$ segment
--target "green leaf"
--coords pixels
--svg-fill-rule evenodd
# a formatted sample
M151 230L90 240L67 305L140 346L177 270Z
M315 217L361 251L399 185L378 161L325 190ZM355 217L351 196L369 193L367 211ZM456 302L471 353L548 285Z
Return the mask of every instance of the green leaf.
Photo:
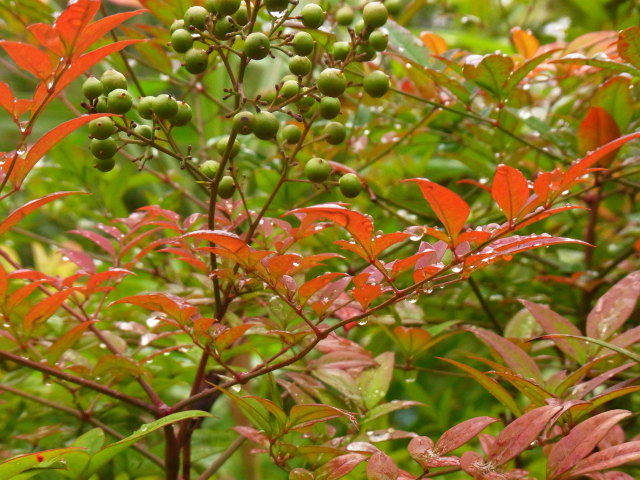
M368 409L372 408L378 404L386 395L392 378L395 361L394 352L385 352L374 359L380 365L373 368L369 368L359 375L357 382L360 389L365 406Z
M368 411L359 424L363 425L398 410L409 408L415 406L425 406L425 404L420 402L404 400L395 400L378 405Z
M504 86L511 75L513 70L513 62L511 58L502 54L491 54L483 57L479 64L466 63L463 68L463 73L466 79L491 93L495 98L500 99L504 98L505 93Z
M67 453L74 452L82 450L77 447L62 448L43 451L25 455L18 456L0 463L0 478L5 479L10 479L19 474L29 469L36 468L52 468L58 460L64 459Z
M619 55L626 61L636 67L640 68L640 27L636 26L632 26L622 31L619 35L617 46Z
M576 57L565 57L557 60L553 60L549 63L571 64L576 65L586 65L619 72L624 72L629 73L635 76L640 76L640 70L627 65L612 61L602 60L592 58Z
M618 75L607 80L603 85L599 87L592 101L592 105L601 107L609 113L615 120L620 130L624 131L630 123L633 112L633 98L631 94L631 80L628 76Z
M557 50L551 50L535 57L527 61L518 67L509 77L504 86L504 95L507 96L514 90L525 77L539 65L548 59Z
M306 405L294 405L289 413L289 417L287 430L304 430L313 425L320 422L325 422L332 419L342 417L347 417L357 429L358 424L354 416L348 412L328 405L318 404L310 404Z
M66 457L67 469L71 475L71 478L79 478L88 464L91 456L98 452L104 446L105 436L104 431L99 428L93 428L79 437L73 442L72 446L78 447L86 449L85 451L73 452Z
M388 32L389 38L389 43L393 51L404 60L422 67L433 66L435 62L429 53L429 51L419 39L412 33L408 30L392 20L390 20L385 24L385 28Z

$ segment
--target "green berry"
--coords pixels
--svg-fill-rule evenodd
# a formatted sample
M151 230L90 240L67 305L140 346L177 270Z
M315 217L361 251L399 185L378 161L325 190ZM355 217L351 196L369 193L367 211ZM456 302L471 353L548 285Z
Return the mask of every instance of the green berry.
M233 15L233 19L239 26L243 26L247 24L248 22L248 11L245 5L241 5L237 12Z
M188 8L184 16L184 21L186 26L192 26L199 30L205 30L205 23L209 13L206 8L199 6L193 6Z
M365 31L365 25L364 20L360 19L354 26L354 32L358 35L360 35L364 33Z
M326 119L332 119L336 117L340 112L341 107L341 103L339 99L334 97L323 97L320 101L319 107L319 111L321 116Z
M338 122L330 122L326 124L323 133L326 137L326 142L332 145L337 145L343 142L346 137L347 132L346 127L342 124Z
M333 58L337 61L342 61L346 59L348 55L351 50L351 46L349 43L340 41L341 42L335 42L332 47L331 51Z
M289 60L289 69L294 75L303 76L307 75L311 71L312 67L312 63L308 57L296 55Z
M315 105L316 101L313 96L305 94L308 88L305 87L303 90L303 94L304 94L301 98L296 101L296 106L301 113L310 112Z
M333 68L328 68L323 70L318 77L316 84L319 91L326 96L334 97L338 97L345 91L347 84L347 80L344 74L340 70Z
M286 99L292 98L299 93L299 86L297 80L286 80L282 85L279 91L280 96Z
M106 96L102 95L97 99L96 106L95 105L96 112L101 113L108 113L107 98Z
M221 179L219 183L217 192L220 197L224 199L228 199L232 197L235 190L235 184L234 179L230 176L225 175Z
M291 124L284 126L282 133L282 138L289 144L296 144L301 137L302 133L301 129L297 125Z
M155 115L159 118L164 119L168 119L173 117L177 114L178 110L178 104L176 100L170 95L166 94L162 94L154 98L153 105L153 111Z
M207 69L208 65L208 55L206 50L199 48L192 48L186 52L185 57L185 67L188 72L192 74L198 74L202 73Z
M277 95L277 93L275 87L266 87L262 89L257 93L260 95L260 99L270 103L274 101Z
M171 35L170 41L172 46L173 50L179 53L184 53L188 51L193 45L193 38L191 32L185 29L176 29Z
M376 55L376 52L370 45L360 44L356 49L357 60L361 62L369 61L374 59Z
M390 81L388 76L383 72L378 70L370 73L365 76L363 80L363 87L366 93L372 97L377 98L381 97L386 94L390 87Z
M213 0L213 7L218 15L222 16L231 15L235 13L239 8L242 0Z
M96 158L101 159L107 159L113 157L117 151L117 144L115 140L111 138L105 139L95 139L91 140L90 145L90 151Z
M370 46L375 50L379 52L383 51L387 48L388 42L388 37L389 36L378 30L371 32L368 42Z
M371 29L374 29L383 26L387 22L389 14L386 8L383 3L376 1L365 4L363 11L363 18L365 25Z
M115 124L110 117L100 117L93 120L89 123L89 132L92 137L101 140L106 139L112 135L116 129Z
M153 134L153 130L151 126L144 124L142 124L135 127L134 132L138 135L145 138L150 139L152 138Z
M110 92L107 97L107 108L110 113L121 114L125 114L131 109L133 102L131 95L126 90L118 88Z
M96 158L96 163L95 161L94 167L103 172L108 172L112 170L115 166L115 159L112 157L108 158Z
M141 118L148 120L153 118L153 103L156 97L150 96L146 96L139 99L137 110Z
M220 40L226 40L229 34L235 31L235 27L231 21L226 17L217 20L214 27L214 36Z
M127 81L125 76L121 73L115 70L110 69L104 72L101 77L100 80L103 86L105 94L108 94L114 90L119 89L127 90Z
M307 32L302 31L295 34L292 41L293 49L297 55L306 56L312 53L314 49L315 43L313 37Z
M85 97L90 100L97 98L103 93L104 89L102 82L98 79L92 76L86 79L82 86L82 92Z
M210 178L215 177L220 166L219 162L212 160L207 160L199 166L203 174Z
M177 30L180 29L184 29L185 27L185 23L183 19L177 19L173 21L171 26L170 27L170 33L172 33Z
M270 48L270 43L268 37L264 34L260 32L253 32L246 37L244 48L244 52L250 59L259 60L265 58L269 54Z
M269 12L279 12L287 10L289 6L289 0L265 0L265 6Z
M182 126L186 125L191 121L193 113L191 108L189 104L181 100L178 104L178 108L176 114L172 117L170 119L171 124L175 126Z
M309 160L306 164L304 168L304 173L307 178L311 181L315 183L319 183L323 182L328 179L332 171L330 164L324 159L315 157Z
M232 126L235 131L242 135L247 135L253 132L256 121L254 114L248 111L243 111L238 113L233 117Z
M347 173L340 178L339 183L339 187L341 192L345 197L349 198L353 198L357 197L362 190L362 184L358 176L352 173Z
M276 134L279 128L279 122L276 116L269 112L263 111L255 115L256 122L254 128L254 135L260 139L265 140L273 138Z
M336 20L339 25L346 26L350 25L354 19L354 10L350 7L345 5L337 10L336 15Z
M215 6L216 0L205 0L204 5L204 6L209 13L211 13L216 14L217 12Z
M320 27L324 22L325 17L325 13L321 6L316 4L307 4L302 8L301 13L301 19L304 26L310 29L316 29Z
M402 0L385 0L384 4L387 9L388 13L393 16L397 16L402 10L404 5L403 4Z
M216 150L220 155L224 155L226 151L229 141L229 136L225 136L216 142ZM237 156L241 149L240 143L235 139L231 149L230 158L234 158Z

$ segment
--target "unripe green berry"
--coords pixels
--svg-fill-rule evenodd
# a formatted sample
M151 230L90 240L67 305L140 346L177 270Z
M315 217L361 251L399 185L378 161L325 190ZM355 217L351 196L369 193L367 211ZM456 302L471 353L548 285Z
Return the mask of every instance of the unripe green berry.
M192 74L198 74L203 73L207 69L208 65L208 55L206 50L199 48L192 48L186 52L185 57L185 67L188 72Z
M301 113L310 112L315 105L316 101L314 97L310 95L305 95L308 89L306 86L303 90L303 96L296 101L296 106Z
M156 97L150 96L146 96L139 99L137 110L141 118L149 120L153 118L153 103Z
M366 26L365 25L364 20L360 19L354 26L354 31L357 35L361 35L365 30Z
M402 0L385 0L384 4L387 9L388 13L393 16L397 16L402 10L403 8L403 4Z
M110 117L102 117L92 120L89 124L89 132L92 137L98 139L102 140L107 138L111 136L115 132L116 128L115 124Z
M374 59L376 55L376 51L369 45L361 44L356 48L356 59L361 62L369 61Z
M221 40L226 40L229 34L235 31L235 27L231 21L226 17L220 18L216 21L214 28L214 33L215 37Z
M313 37L307 32L302 31L295 34L292 41L293 48L296 54L299 55L305 56L309 55L313 52L315 44Z
M346 59L348 55L351 50L351 46L349 43L340 41L341 42L335 42L332 47L331 51L333 58L337 61L341 61Z
M270 43L268 37L264 33L258 32L253 32L246 37L244 48L244 52L250 59L259 60L265 58L269 54L270 48Z
M178 104L178 108L176 114L170 118L170 123L175 126L183 126L188 124L191 120L193 115L192 110L189 104L181 100Z
M336 20L339 25L346 26L350 25L354 19L354 12L352 8L346 5L338 9L336 13Z
M127 81L125 76L121 73L113 69L105 70L100 79L104 89L104 93L107 94L116 89L127 89Z
M372 97L377 98L381 97L386 94L390 87L390 81L388 76L383 72L378 70L370 73L365 76L363 80L363 88L367 94L368 94Z
M319 111L321 116L326 119L332 119L336 117L340 112L341 107L341 103L339 99L334 97L323 97L320 101L319 107Z
M282 133L282 137L286 143L291 144L296 144L301 137L302 133L301 129L297 125L291 124L284 126Z
M95 139L91 140L90 145L90 151L96 158L101 159L105 159L113 157L117 151L117 144L115 140L111 138L105 139Z
M203 174L210 178L215 177L220 166L219 162L214 160L207 160L199 166Z
M229 136L225 136L216 142L216 150L221 156L225 154L229 141ZM235 158L240 152L241 148L240 143L235 139L231 149L230 158Z
M103 95L101 95L97 100L95 108L97 113L107 113L108 111L107 101L107 97Z
M144 124L140 124L135 127L134 132L138 135L145 138L150 139L152 138L153 134L153 130L151 126Z
M82 90L83 94L87 99L92 100L99 97L104 91L104 88L100 80L92 76L85 80L82 86Z
M262 89L257 93L260 95L261 100L262 100L269 103L273 102L276 98L277 94L275 87L266 87Z
M217 192L220 197L224 199L228 199L232 197L235 190L235 183L232 177L226 175L222 177L218 186L218 190Z
M389 36L378 30L371 32L368 41L370 46L375 50L379 52L383 51L387 48L388 42L388 37Z
M217 14L221 16L230 15L234 14L239 8L242 0L213 0L213 6Z
M192 6L187 9L184 16L184 21L186 26L192 26L199 30L204 30L207 17L208 17L209 13L206 8L199 6Z
M163 94L156 96L153 102L153 111L155 115L159 118L164 119L168 119L173 117L177 114L178 110L178 104L176 100L170 95L166 94Z
M287 10L289 6L289 0L265 0L264 4L269 12L279 12Z
M339 187L341 192L345 197L349 198L353 198L357 197L362 190L362 184L358 176L352 173L347 173L340 178L339 183Z
M276 134L279 128L279 122L276 116L269 112L263 111L256 114L255 117L256 122L254 128L254 135L260 139L265 140L273 138Z
M239 134L243 135L247 135L253 132L256 121L254 114L248 111L243 111L238 113L233 117L232 126L235 131Z
M217 12L215 5L216 0L205 0L204 5L204 6L209 13L211 13L216 14Z
M339 70L335 68L328 68L323 70L318 77L316 84L319 91L323 94L332 97L338 97L345 91L347 84L347 80L344 74Z
M312 64L309 58L304 56L296 55L289 60L289 69L294 75L303 76L307 75L312 70Z
M286 99L292 98L299 93L299 86L297 81L293 80L286 80L282 85L279 91L280 96Z
M180 29L184 29L185 27L185 23L183 19L177 19L173 21L171 26L170 27L170 33L172 33L177 30Z
M179 53L184 53L188 51L193 45L193 38L191 32L185 29L176 29L171 35L170 41L172 46L173 50Z
M316 4L307 4L302 8L301 13L301 19L304 26L310 29L316 29L320 27L324 22L325 17L325 13L321 6Z
M96 158L95 162L94 167L102 172L108 172L112 170L115 166L115 159L112 157L108 158Z
M323 133L326 137L326 142L332 145L337 145L343 142L346 137L347 132L346 127L342 124L338 122L330 122L326 124Z
M110 113L121 114L125 114L132 108L133 102L131 95L126 90L118 88L110 92L107 97L107 108Z
M330 164L323 158L314 157L309 160L306 164L304 168L304 173L307 179L315 183L321 183L328 179L332 171Z
M365 25L371 29L374 29L383 26L387 22L389 14L384 4L378 1L374 1L366 4L363 9L363 18Z
M247 9L245 5L241 5L237 12L233 15L233 18L236 23L240 26L245 26L248 22L248 13Z

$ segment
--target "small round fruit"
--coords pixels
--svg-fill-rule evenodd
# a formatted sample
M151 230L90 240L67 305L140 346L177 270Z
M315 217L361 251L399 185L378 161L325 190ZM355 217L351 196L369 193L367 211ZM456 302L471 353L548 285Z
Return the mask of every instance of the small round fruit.
M305 56L309 55L313 52L315 44L313 37L307 32L303 31L296 33L292 41L293 48L296 54L299 55Z
M350 7L345 5L338 9L336 13L336 20L339 25L346 26L350 25L354 19L354 10Z
M364 20L360 19L354 26L354 32L358 35L364 34L362 33L365 32L365 25Z
M92 137L98 139L102 140L106 139L112 135L116 129L115 124L110 117L100 117L89 122L89 132Z
M265 140L273 138L276 134L279 128L279 122L276 116L269 112L263 111L255 115L255 121L256 119L253 134L260 139Z
M207 160L200 165L200 168L203 174L210 178L215 177L220 166L219 162L214 160Z
M315 183L321 183L328 179L332 171L330 164L323 158L314 157L309 160L304 167L304 171L306 178Z
M366 26L373 29L383 26L387 22L389 14L386 8L383 3L376 1L365 4L363 11L363 19Z
M247 135L253 132L256 121L254 114L248 111L243 111L238 113L233 117L232 124L234 130L239 134L243 135Z
M82 86L82 92L85 97L90 100L97 98L104 92L104 88L101 81L95 77L91 76L85 80Z
M384 96L390 88L390 81L388 76L383 72L378 70L370 73L365 76L363 80L363 87L366 93L372 97L377 98Z
M109 94L112 91L118 89L127 89L127 81L125 76L121 73L113 69L109 69L104 72L101 77L100 80L103 86L105 94Z
M310 95L304 95L296 101L296 106L301 113L305 113L311 111L315 105L316 101L314 97ZM309 89L305 87L303 90L303 95Z
M284 127L282 131L282 137L286 143L291 144L296 144L300 140L302 133L301 129L297 125L289 124Z
M187 9L184 16L184 21L186 26L192 26L199 30L205 30L205 23L209 13L205 7L199 6L192 6Z
M193 45L193 38L191 32L185 29L176 29L171 35L170 40L173 50L179 53L184 53L188 51Z
M265 58L269 54L270 48L270 43L268 37L264 33L258 32L253 32L246 37L244 48L244 53L250 58L254 60L259 60Z
M150 96L144 96L146 97L141 97L138 103L137 111L141 118L149 120L153 118L153 103L156 97Z
M279 12L287 10L289 6L289 0L265 0L264 4L269 12Z
M292 98L299 93L299 86L297 80L286 80L282 85L279 91L280 96L286 99Z
M226 151L229 141L229 136L225 136L220 139L216 142L216 150L220 155L224 155ZM231 149L230 158L234 158L237 156L241 149L240 143L235 139Z
M361 62L369 61L374 59L376 55L376 51L369 45L361 44L356 49L357 60Z
M237 12L233 15L233 19L239 26L243 26L247 24L248 22L248 11L245 5L241 5Z
M117 151L117 144L115 140L111 138L105 139L95 139L91 140L90 145L90 150L93 155L99 159L107 159L113 157Z
M100 158L96 158L96 161L94 165L95 168L102 172L108 172L112 170L115 166L115 160L112 156L111 158L106 158L102 159Z
M236 28L230 20L228 20L228 16L217 20L214 27L214 34L217 39L222 40L226 40L229 34L235 31Z
M347 173L342 176L339 181L339 187L341 192L345 197L349 198L353 198L357 197L362 190L362 184L358 176L352 173Z
M316 4L311 3L304 6L301 11L301 19L304 26L310 29L316 29L320 27L324 23L325 17L325 13L321 6Z
M338 97L345 91L347 84L347 80L344 74L339 70L335 68L328 68L323 70L318 77L316 84L319 91L323 94L330 97Z
M170 27L170 33L172 33L177 30L180 29L184 29L185 27L185 23L183 19L177 19L172 22L172 23Z
M137 126L136 126L133 132L140 136L149 139L151 139L153 135L153 130L151 126L145 124L141 124Z
M171 124L175 126L182 126L186 125L191 121L192 117L192 110L189 104L181 100L178 104L178 108L176 114L172 117L170 119Z
M208 65L208 55L206 50L199 48L191 48L186 52L185 57L185 67L188 72L192 74L198 74L202 73L207 69Z
M97 100L95 108L97 113L107 113L108 111L107 101L107 97L103 95L101 95Z
M289 69L293 75L304 76L311 72L312 66L310 59L304 56L296 55L289 60Z
M319 109L320 115L324 118L329 120L335 118L340 112L341 107L341 103L339 99L334 97L324 97L320 100Z
M397 16L402 10L403 9L403 5L402 0L385 0L384 4L387 9L388 13L393 16Z
M205 0L204 5L204 6L209 13L211 13L216 14L217 12L215 6L215 4L216 0Z
M132 98L128 91L123 89L118 88L110 92L107 97L107 108L110 113L120 114L124 114L128 112L131 108L133 104Z
M163 94L156 96L153 102L153 111L158 118L164 119L168 119L173 117L177 114L178 110L178 102L170 95L166 94Z
M334 43L331 50L331 54L336 61L342 61L346 59L348 55L351 50L351 45L346 42L340 41Z
M375 50L379 52L383 51L387 48L388 42L388 37L389 36L378 30L376 30L370 34L368 41L370 46Z
M235 190L235 186L234 179L230 176L225 175L221 179L218 185L218 190L217 192L220 197L224 199L228 199L232 197Z
M231 15L235 13L239 8L242 0L213 0L213 6L217 14L221 16Z
M346 137L347 132L346 128L342 123L336 122L330 122L326 124L323 133L326 137L326 142L332 145L337 145L343 142Z

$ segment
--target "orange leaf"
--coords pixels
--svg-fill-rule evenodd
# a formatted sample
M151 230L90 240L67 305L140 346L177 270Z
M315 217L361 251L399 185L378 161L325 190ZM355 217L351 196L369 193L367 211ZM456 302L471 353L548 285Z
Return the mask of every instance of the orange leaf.
M130 18L141 14L147 12L147 10L137 10L135 11L125 12L116 14L103 18L92 23L87 26L79 39L77 43L76 49L79 54L85 51L94 43L99 40L108 32L115 28L122 23Z
M432 32L428 31L420 32L420 38L425 46L435 55L439 55L447 51L448 48L445 40L440 36Z
M495 176L492 185L491 192L492 196L507 218L509 222L516 218L519 213L526 203L529 197L529 189L527 181L523 174L518 170L512 167L505 165L499 165L496 170Z
M604 109L593 105L588 111L585 117L578 128L577 136L580 153L584 155L620 137L621 133L614 118ZM609 165L619 150L614 150L596 163L605 166Z
M66 47L67 52L70 53L75 50L76 42L83 32L85 28L96 14L100 8L100 0L79 0L64 10L57 19L55 23L55 27Z
M47 81L51 79L53 67L49 56L37 48L27 44L18 42L0 41L0 45L14 61L17 66L29 72L42 81Z
M517 51L526 59L533 58L539 47L539 42L535 36L528 30L524 30L519 27L514 27L511 31L511 39Z

